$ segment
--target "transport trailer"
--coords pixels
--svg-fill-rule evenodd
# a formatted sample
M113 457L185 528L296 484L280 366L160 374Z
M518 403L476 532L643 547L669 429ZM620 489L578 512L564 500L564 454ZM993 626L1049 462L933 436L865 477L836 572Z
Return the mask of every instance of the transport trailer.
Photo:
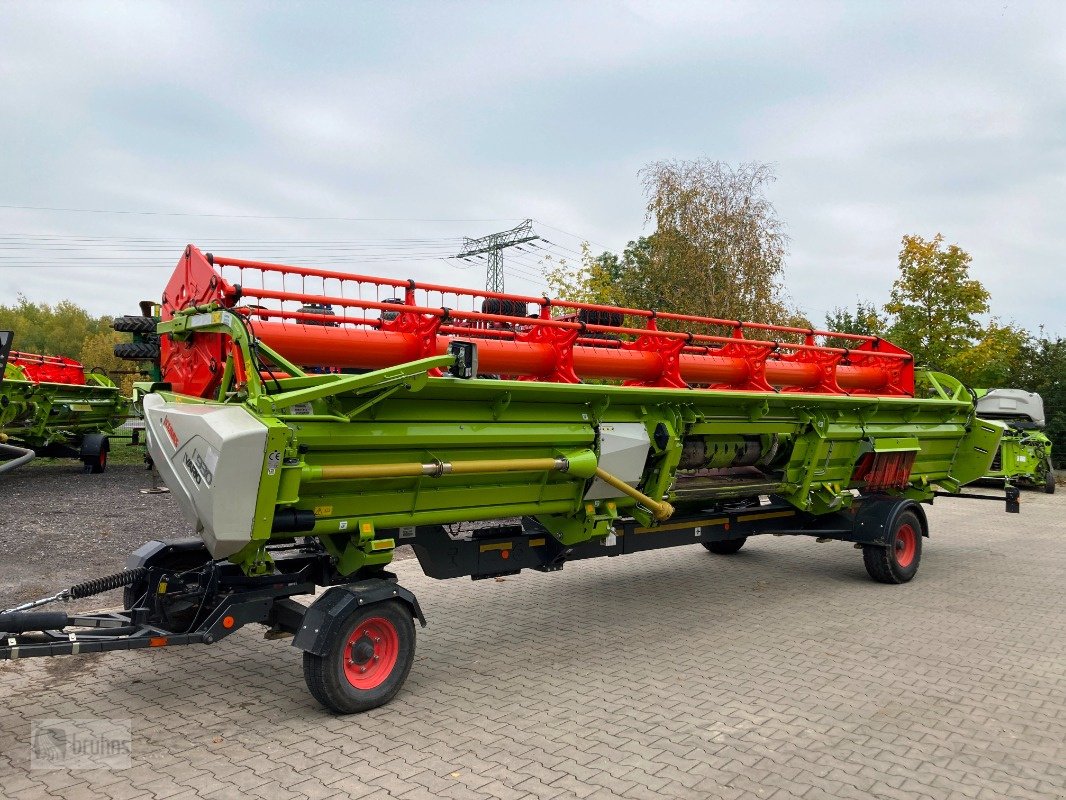
M751 535L780 534L853 542L874 581L895 584L911 580L918 570L928 526L922 505L942 493L956 493L986 473L1005 426L976 417L971 391L949 376L914 369L910 355L876 337L842 335L854 348L826 346L834 333L513 296L209 256L189 246L164 294L159 328L162 380L139 388L151 457L198 536L179 543L150 542L131 555L126 570L0 614L0 657L11 658L216 642L252 622L303 650L306 686L325 707L348 714L382 705L399 691L413 663L416 623L426 622L418 602L387 569L397 545L410 544L427 576L487 578L533 569L550 572L580 560L698 543L715 555L735 554ZM126 594L123 611L73 616L35 609L42 604L121 587ZM219 265L238 268L245 283L228 281ZM1007 511L1017 511L1017 491L1008 486ZM325 588L307 607L294 599ZM519 314L539 302L537 315Z
M103 373L88 370L79 362L65 357L40 355L12 350L13 335L12 331L0 331L0 454L11 460L0 462L0 473L9 471L38 455L80 459L87 473L100 473L105 470L110 446L109 436L129 417L130 401L122 396L118 387Z

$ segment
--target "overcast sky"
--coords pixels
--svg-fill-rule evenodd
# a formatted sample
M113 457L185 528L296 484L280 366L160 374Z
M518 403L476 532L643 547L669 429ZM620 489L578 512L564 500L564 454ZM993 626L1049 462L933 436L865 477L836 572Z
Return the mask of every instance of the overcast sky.
M779 177L770 194L792 238L786 281L793 301L817 323L832 306L887 299L903 233L942 234L974 255L972 272L992 292L993 312L1003 320L1066 335L1066 3L780 3L548 2L339 4L16 2L0 3L0 227L0 305L21 293L38 302L70 298L101 314L136 313L136 300L158 297L185 241L224 253L335 266L478 286L485 280L480 266L458 269L448 259L455 239L503 229L529 216L559 252L576 251L583 240L615 251L648 229L637 171L650 161L669 157L771 162ZM535 256L526 253L509 268L507 289L538 294ZM146 212L134 214L33 210L24 207Z

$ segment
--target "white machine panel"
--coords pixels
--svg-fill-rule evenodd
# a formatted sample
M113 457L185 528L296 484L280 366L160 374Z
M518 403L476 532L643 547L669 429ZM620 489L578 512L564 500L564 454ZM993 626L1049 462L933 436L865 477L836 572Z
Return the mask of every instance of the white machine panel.
M1039 427L1043 427L1045 423L1045 417L1042 399L1039 394L1017 389L993 389L978 400L976 406L978 415L995 419L1027 419Z
M632 486L636 486L642 476L651 445L645 425L641 423L605 423L598 427L600 446L599 466ZM591 485L585 495L585 499L595 500L621 497L622 493L597 478Z
M167 403L157 395L148 394L143 401L148 448L153 461L186 517L195 527L214 557L223 558L234 554L250 542L268 429L243 408L195 404Z

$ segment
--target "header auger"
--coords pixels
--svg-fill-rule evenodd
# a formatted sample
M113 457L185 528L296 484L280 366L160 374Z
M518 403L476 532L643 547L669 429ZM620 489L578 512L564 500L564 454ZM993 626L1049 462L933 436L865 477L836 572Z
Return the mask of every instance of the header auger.
M164 292L159 326L162 381L140 386L150 455L200 538L180 543L148 543L129 558L124 633L108 634L114 614L70 622L89 630L77 648L103 650L216 641L251 621L268 625L272 635L294 634L310 692L329 708L349 713L383 704L398 691L412 663L418 603L387 570L397 546L410 543L424 571L434 578L485 578L535 569L551 573L581 559L693 544L722 555L738 552L749 536L771 533L853 542L874 580L898 584L914 578L928 527L920 503L959 489L986 473L1004 426L976 418L972 393L951 377L915 370L909 353L873 337L555 301L205 255L190 245ZM44 623L18 609L19 617L0 615L0 628L16 634L1 656L73 653L68 633L37 632ZM308 609L291 598L330 585Z

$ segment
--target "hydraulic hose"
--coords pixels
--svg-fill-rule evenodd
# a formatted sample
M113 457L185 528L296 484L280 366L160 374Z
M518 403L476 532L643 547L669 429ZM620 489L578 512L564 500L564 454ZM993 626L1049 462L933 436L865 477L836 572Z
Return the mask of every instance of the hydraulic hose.
M12 471L34 459L36 453L31 449L19 447L5 443L0 443L0 457L6 457L10 459L0 464L0 474Z

